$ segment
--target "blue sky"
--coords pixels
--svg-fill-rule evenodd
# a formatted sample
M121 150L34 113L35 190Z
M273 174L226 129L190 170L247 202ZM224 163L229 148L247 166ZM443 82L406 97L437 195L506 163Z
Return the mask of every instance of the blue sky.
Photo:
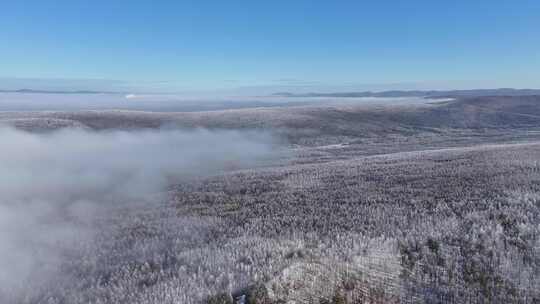
M38 79L42 85L97 89L184 90L215 90L237 88L266 88L277 89L300 87L316 90L405 88L540 87L540 0L471 0L437 1L433 0L385 1L295 1L291 0L255 1L107 1L47 0L33 1L3 1L0 12L0 87L34 85Z

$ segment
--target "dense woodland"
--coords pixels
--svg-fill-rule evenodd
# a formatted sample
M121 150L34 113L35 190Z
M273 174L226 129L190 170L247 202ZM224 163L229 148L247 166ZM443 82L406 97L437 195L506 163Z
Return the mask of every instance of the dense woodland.
M399 120L400 128L381 136L383 128L346 135L346 144L331 146L309 145L302 141L289 142L292 153L283 162L261 168L235 171L173 183L162 196L141 199L136 208L120 207L102 216L96 224L100 231L91 242L82 242L66 250L60 274L51 280L24 282L18 291L0 290L0 300L4 303L201 303L209 304L244 303L254 304L301 303L329 304L359 303L540 303L540 145L528 131L540 126L540 118L529 109L539 98L527 97L523 106L509 111L499 97L489 104L491 114L476 112L478 99L434 106L401 114ZM433 120L446 126L418 127L424 112L440 114L450 110L475 116L478 125L449 125L459 119ZM328 129L309 138L320 140L330 137L336 130ZM327 126L337 126L342 116L320 123ZM396 110L384 114L385 119L396 123ZM346 122L353 125L360 116ZM400 124L406 119L407 127Z

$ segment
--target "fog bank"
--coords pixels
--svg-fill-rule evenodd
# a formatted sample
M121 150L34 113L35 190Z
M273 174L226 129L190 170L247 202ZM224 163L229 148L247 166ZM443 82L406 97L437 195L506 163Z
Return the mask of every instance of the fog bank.
M110 109L165 112L187 112L212 111L230 109L241 109L257 107L272 107L314 105L334 105L338 104L361 105L367 104L372 105L424 104L430 101L419 97L391 98L363 97L296 97L274 96L261 96L256 94L249 96L226 95L222 96L192 96L177 94L114 94L110 93L94 94L28 93L12 93L0 92L0 111L68 111L91 110L112 110Z
M0 128L0 139L2 143L0 151L0 270L0 302L25 295L25 290L55 278L59 271L63 255L92 238L94 221L98 216L119 206L135 202L146 203L172 181L180 181L184 178L218 173L224 169L250 167L258 164L262 161L274 160L280 156L270 135L266 134L227 131L213 132L203 130L191 131L170 130L94 132L77 129L68 129L46 134L33 134L9 128Z

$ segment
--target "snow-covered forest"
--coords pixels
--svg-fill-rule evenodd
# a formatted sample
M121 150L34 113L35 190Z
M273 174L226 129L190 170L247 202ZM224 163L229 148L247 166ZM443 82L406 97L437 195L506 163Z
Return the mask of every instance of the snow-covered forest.
M31 231L14 222L6 227L28 233L52 227L58 231L77 229L75 237L68 233L51 240L39 232L39 239L24 235L11 247L0 246L0 256L16 264L18 256L9 251L20 248L38 264L20 279L0 276L7 283L0 287L0 303L198 303L211 304L234 303L264 304L293 303L538 303L540 299L540 115L540 100L536 97L499 97L466 99L400 107L314 106L264 108L190 113L102 112L63 112L1 113L0 121L35 135L24 139L32 144L67 128L95 134L123 134L146 127L146 140L160 147L161 154L155 154L150 145L137 144L136 137L128 137L132 147L115 149L116 139L108 139L105 151L119 156L146 155L143 174L137 176L133 195L125 195L126 187L116 188L112 197L109 188L83 187L49 197L66 200L61 208L46 209L61 213L49 218L34 217ZM186 164L177 159L186 155L159 135L181 129L206 128L188 139L192 151ZM79 196L86 197L88 189L108 194L91 196L96 200L106 200L109 205L87 209L70 203ZM69 179L76 181L90 158L69 168ZM147 190L143 176L155 179L165 171L167 178ZM110 160L106 162L116 175L132 172ZM137 157L130 156L126 166L137 166ZM214 151L199 159L201 148ZM25 195L16 195L21 203L30 203ZM189 169L190 174L175 176L175 172ZM207 159L219 159L219 165L209 165ZM5 211L12 205L0 200ZM63 158L51 158L61 166ZM207 169L196 175L197 166ZM220 144L200 144L205 140Z

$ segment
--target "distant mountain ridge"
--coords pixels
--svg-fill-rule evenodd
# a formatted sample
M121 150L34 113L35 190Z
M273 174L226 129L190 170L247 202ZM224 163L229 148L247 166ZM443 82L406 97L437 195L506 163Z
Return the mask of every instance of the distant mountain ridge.
M279 92L271 95L273 96L290 97L342 97L346 98L359 97L414 97L437 98L462 97L498 96L523 96L540 95L540 89L525 89L503 88L497 89L482 89L460 90L395 90L376 92L369 91L357 92L344 92L322 93L312 93L298 94L287 92Z

